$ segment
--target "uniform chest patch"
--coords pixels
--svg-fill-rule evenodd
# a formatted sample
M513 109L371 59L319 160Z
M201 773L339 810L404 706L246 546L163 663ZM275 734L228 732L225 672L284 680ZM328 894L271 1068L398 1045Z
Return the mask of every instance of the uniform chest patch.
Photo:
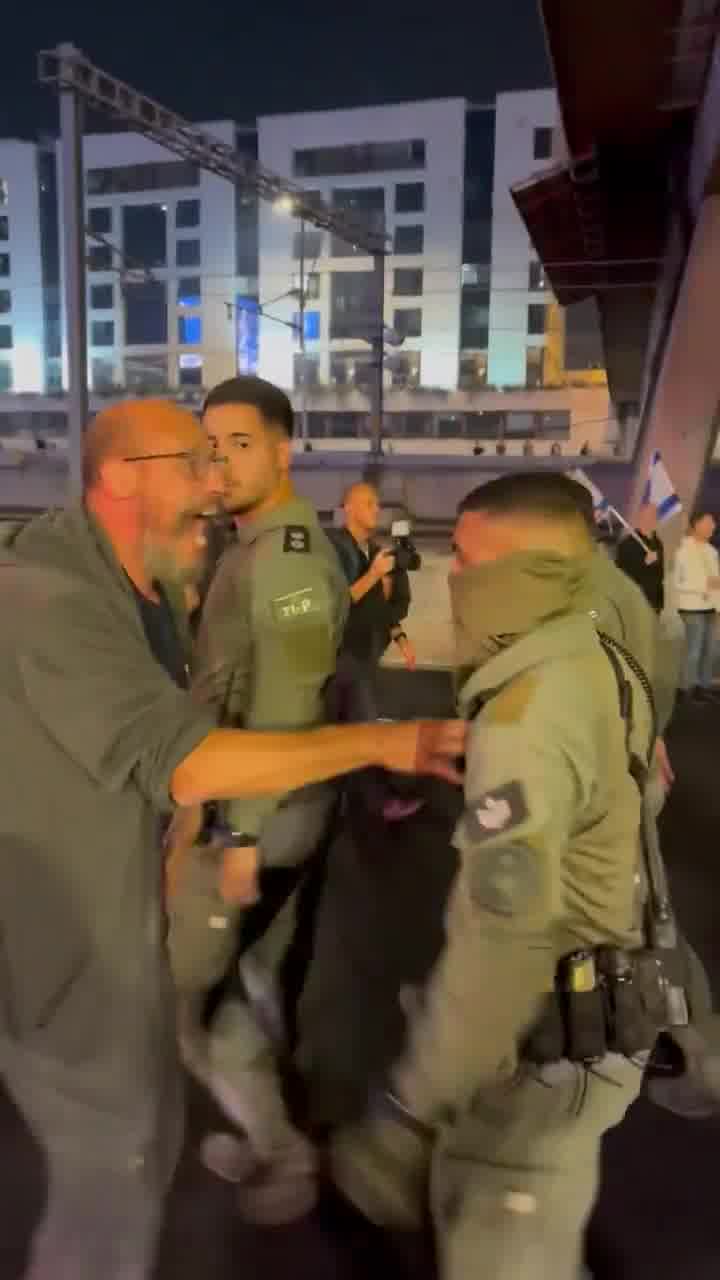
M275 597L271 603L272 612L276 623L284 627L291 626L303 620L310 618L318 612L319 606L312 587L307 587L285 595Z
M309 531L305 526L287 525L285 529L283 547L283 552L305 553L309 553L310 549L310 540Z

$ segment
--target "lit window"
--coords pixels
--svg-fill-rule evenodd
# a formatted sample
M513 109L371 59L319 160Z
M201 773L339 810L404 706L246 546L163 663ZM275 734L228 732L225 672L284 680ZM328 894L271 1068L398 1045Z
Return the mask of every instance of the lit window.
M305 341L318 341L320 338L320 311L305 311L304 316L304 335ZM299 333L301 320L300 313L296 312L293 316L293 323L295 327L296 333Z
M178 317L178 340L181 345L199 345L202 341L202 317L199 315L183 315Z
M189 309L201 306L201 277L185 277L178 280L177 293L177 305Z

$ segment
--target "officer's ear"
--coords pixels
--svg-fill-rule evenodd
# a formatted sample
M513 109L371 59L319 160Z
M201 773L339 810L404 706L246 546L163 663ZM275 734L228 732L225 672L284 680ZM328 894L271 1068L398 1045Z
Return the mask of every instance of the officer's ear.
M289 471L292 460L292 440L283 434L278 436L277 445L276 445L279 464L284 471Z

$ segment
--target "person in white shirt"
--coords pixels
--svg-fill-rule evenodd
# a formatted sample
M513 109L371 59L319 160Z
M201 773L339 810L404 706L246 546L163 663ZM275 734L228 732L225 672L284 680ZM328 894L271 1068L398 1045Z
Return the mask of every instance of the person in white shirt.
M715 646L716 592L720 591L720 557L710 541L716 527L714 515L700 510L692 516L687 534L683 539L677 553L674 571L677 607L686 631L686 653L681 688L685 693L704 699L712 696L712 681Z

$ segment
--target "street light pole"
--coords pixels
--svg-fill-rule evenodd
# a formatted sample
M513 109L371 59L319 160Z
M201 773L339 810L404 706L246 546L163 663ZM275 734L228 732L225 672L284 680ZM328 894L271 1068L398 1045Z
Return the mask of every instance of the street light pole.
M64 258L64 278L66 309L66 334L69 384L68 392L69 497L71 501L81 498L83 490L82 471L83 438L89 415L88 382L85 247L84 192L82 161L82 107L77 93L73 88L60 86L61 164L65 251ZM79 52L70 44L63 44L58 51L64 56L72 57Z
M371 381L371 413L370 417L371 435L371 454L378 458L382 453L383 420L384 412L384 365L385 337L384 318L385 284L385 258L383 253L376 252L373 257L374 295L378 327L377 335L371 333L370 339L373 356L373 375Z
M307 373L306 350L305 317L306 300L305 279L305 220L301 215L300 222L299 271L299 331L301 375L301 432L304 450L308 451L309 439L309 429L307 403Z

